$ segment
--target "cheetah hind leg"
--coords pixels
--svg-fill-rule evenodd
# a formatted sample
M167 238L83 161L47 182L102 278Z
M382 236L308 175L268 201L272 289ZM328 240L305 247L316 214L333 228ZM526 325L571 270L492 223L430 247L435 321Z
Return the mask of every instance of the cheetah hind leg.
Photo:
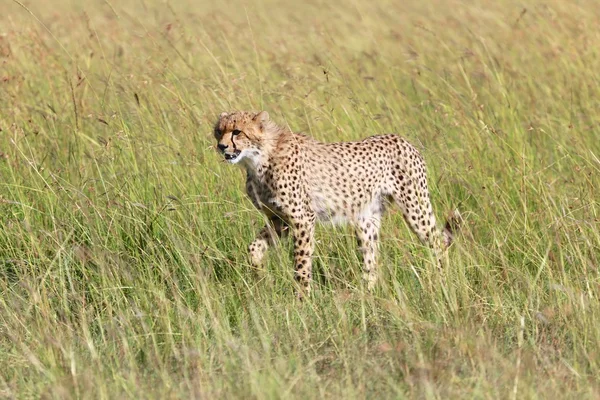
M381 215L379 214L366 218L360 217L355 226L358 244L362 254L363 268L363 278L367 284L367 288L370 292L374 289L377 279L377 259L379 234Z
M428 245L432 250L437 263L438 268L442 268L442 258L445 251L452 243L453 239L453 235L458 229L462 220L460 214L457 209L450 214L443 230L438 228L436 218L433 212L427 187L426 181L421 189L415 185L409 185L406 189L407 193L395 193L393 196L395 202L400 206L405 220L413 232L417 235L421 242Z

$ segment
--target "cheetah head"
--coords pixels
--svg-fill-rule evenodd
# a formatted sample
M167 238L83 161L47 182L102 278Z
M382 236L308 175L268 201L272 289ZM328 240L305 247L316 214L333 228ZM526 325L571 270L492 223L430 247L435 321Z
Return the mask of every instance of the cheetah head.
M214 136L218 142L217 149L223 154L226 161L233 164L243 161L252 161L257 159L261 153L264 132L270 122L268 113L264 111L256 113L256 112L235 111L230 113L225 112L221 113L214 129Z

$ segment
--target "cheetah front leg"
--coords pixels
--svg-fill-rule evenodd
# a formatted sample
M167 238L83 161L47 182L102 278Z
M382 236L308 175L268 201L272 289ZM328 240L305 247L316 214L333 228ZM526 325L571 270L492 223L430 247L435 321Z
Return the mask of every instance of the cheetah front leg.
M288 228L285 224L279 217L274 216L270 218L270 220L260 231L255 238L250 244L248 248L249 253L252 266L257 270L261 269L262 263L269 246L273 246L276 242L276 237L281 239L288 235Z
M356 227L357 239L360 250L362 254L363 266L363 279L366 281L368 290L373 290L377 280L377 259L380 223L380 216L374 216L370 218L362 218L357 222Z
M295 279L299 286L297 293L298 298L301 299L305 296L310 296L310 286L312 278L312 256L314 249L314 239L315 217L313 214L293 221L294 260L295 266Z

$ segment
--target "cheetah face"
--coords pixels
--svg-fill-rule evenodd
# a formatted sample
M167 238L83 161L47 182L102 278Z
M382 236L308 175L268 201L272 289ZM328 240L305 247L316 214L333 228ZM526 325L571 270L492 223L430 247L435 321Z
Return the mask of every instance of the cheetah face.
M268 121L268 114L264 111L259 113L243 112L221 113L214 129L214 135L217 142L217 148L223 155L227 162L234 164L244 161L250 161L257 158L261 152L261 148L260 144L263 133L264 122Z

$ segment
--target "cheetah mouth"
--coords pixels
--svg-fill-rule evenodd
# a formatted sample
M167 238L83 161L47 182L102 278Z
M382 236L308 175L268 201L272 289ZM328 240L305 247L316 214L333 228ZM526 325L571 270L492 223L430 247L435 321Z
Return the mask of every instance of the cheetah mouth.
M242 151L236 150L232 153L224 153L224 157L226 161L231 162L235 161L239 156L241 152Z

